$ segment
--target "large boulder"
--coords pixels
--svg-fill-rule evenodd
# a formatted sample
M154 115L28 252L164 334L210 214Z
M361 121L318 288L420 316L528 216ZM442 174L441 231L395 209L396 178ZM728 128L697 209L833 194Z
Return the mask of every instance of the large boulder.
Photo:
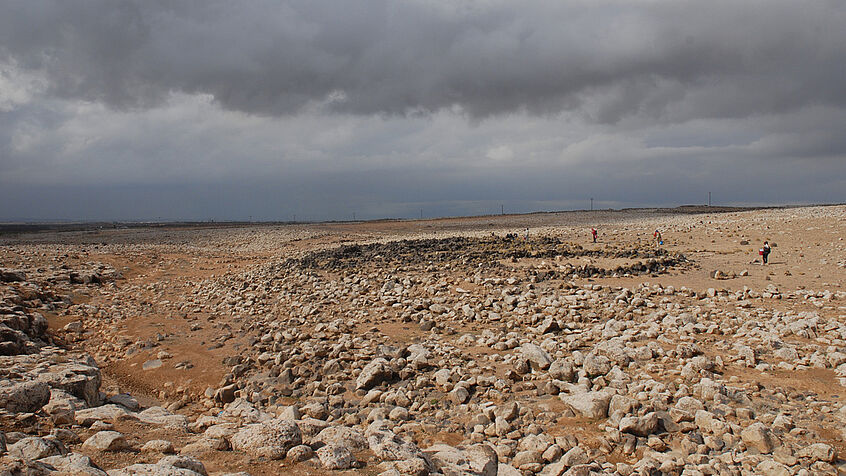
M50 388L46 383L34 381L21 382L8 386L0 387L0 408L4 408L9 412L13 413L36 412L49 402L50 398Z
M610 401L608 410L609 418L613 418L616 421L627 415L634 413L641 403L637 400L627 396L617 394L619 395L613 395Z
M467 458L463 451L458 448L445 444L436 444L423 450L423 452L427 455L437 471L444 473L448 470L454 467L458 467L467 464Z
M44 463L54 468L58 471L64 474L82 475L89 476L107 476L107 473L101 469L86 456L76 453L70 453L64 456L49 456L38 461Z
M202 474L188 469L167 466L163 466L156 464L144 464L138 463L119 469L110 469L107 476L203 476Z
M156 406L147 409L137 414L140 421L153 425L160 426L167 428L187 430L188 424L187 418L183 415L175 414L162 407Z
M0 355L7 356L11 356L26 353L27 345L30 344L28 336L23 332L19 330L11 328L4 324L0 324Z
M481 476L496 476L499 464L497 454L492 446L485 444L477 444L466 448L464 452L467 457L468 464L471 471Z
M75 411L74 418L78 425L89 426L96 421L104 421L113 423L121 419L135 419L138 417L129 412L122 406L114 404L108 404L102 406Z
M102 451L120 451L128 448L129 446L124 435L116 431L99 431L87 439L82 445L84 448Z
M296 425L299 427L303 441L308 442L322 431L331 426L331 423L325 421L307 417L295 421Z
M157 463L158 466L168 468L177 468L189 470L201 475L208 476L207 472L202 462L192 457L183 455L173 455L169 456L166 456L160 459Z
M756 466L757 474L760 474L770 476L789 476L794 473L792 473L789 468L782 464L772 460L763 460Z
M77 410L86 409L87 405L84 400L78 398L60 389L50 389L50 401L42 408L47 414L56 415L63 412L71 414Z
M813 461L822 461L830 463L835 461L837 458L837 452L833 446L823 443L814 443L799 450L797 455L803 458L807 458Z
M0 281L5 282L21 282L26 281L26 274L23 270L19 270L7 268L0 268Z
M572 382L576 375L576 371L572 361L568 359L558 359L551 363L548 372L550 377L554 379L566 382Z
M586 356L583 363L583 368L588 377L592 378L605 375L611 370L611 364L610 359L603 355L599 355L591 353Z
M395 461L412 459L417 458L422 458L423 454L420 450L414 443L406 441L388 429L376 429L372 430L368 429L367 438L369 447L375 456L383 460Z
M11 340L23 343L25 348L29 339L43 340L48 326L46 318L41 313L34 313L28 314L19 311L12 314L0 314L0 326L22 333L13 335L0 331L0 335L6 335L1 341L7 341ZM6 354L9 355L17 355L15 354ZM37 347L32 348L37 350Z
M585 450L580 446L574 446L561 457L561 462L570 467L585 464L590 461L590 457L586 450Z
M499 463L497 471L496 476L522 476L522 473L511 465L503 463Z
M333 445L343 445L357 451L367 449L368 445L367 439L362 435L360 431L354 428L341 426L332 426L324 429L310 440L312 444Z
M643 437L647 436L658 431L660 422L658 416L655 412L650 412L643 416L628 416L621 419L619 426L619 430L624 433L628 433Z
M55 473L55 468L49 465L39 461L26 460L16 459L0 458L0 475L7 476L5 475L38 476L48 476Z
M613 393L602 390L600 391L584 391L568 395L561 395L561 400L572 408L578 414L584 417L592 419L599 419L608 417L608 409Z
M521 470L537 471L537 470L542 468L544 460L543 461L542 453L535 451L521 451L516 453L511 462L516 467Z
M741 432L741 438L748 448L753 448L759 452L764 454L771 453L779 443L776 436L772 434L768 428L762 423L758 422L751 425Z
M242 451L252 456L273 459L284 459L289 449L302 443L302 436L299 428L294 421L276 419L262 423L252 424L243 428L231 438L231 444L234 450Z
M381 357L375 359L369 363L363 368L356 381L356 388L359 389L367 390L380 384L385 381L390 380L393 376L393 372L387 360Z
M129 394L123 393L125 394L117 394L112 396L108 398L108 403L118 404L124 407L128 410L134 412L141 410L141 406L137 400Z
M96 406L101 403L99 390L101 382L101 376L99 368L91 361L89 365L78 362L68 362L50 367L49 371L39 375L38 380L47 384L52 388L60 389L86 402L88 406Z
M109 470L109 476L209 476L204 466L201 462L189 456L181 455L166 456L154 464L134 464L122 469Z
M496 476L498 468L498 457L495 451L491 446L484 444L473 445L464 450L445 444L436 444L424 450L435 469L439 472L444 474L490 476Z
M141 452L154 453L170 454L176 452L173 444L171 441L162 439L155 439L147 441L141 448Z
M533 370L545 370L551 365L552 360L547 352L536 344L526 343L521 346L520 350L521 354L529 363Z
M237 398L233 401L225 405L223 411L219 414L220 418L229 421L235 421L241 423L253 423L273 420L273 415L257 409L253 404L242 398ZM290 420L300 417L292 418L283 414L279 417Z
M50 438L30 437L25 437L13 444L8 446L7 451L10 456L27 460L36 460L50 456L63 455L67 453L65 446L58 440Z
M358 463L348 446L341 444L331 444L319 448L316 453L321 463L325 469L332 470L345 470L353 467Z

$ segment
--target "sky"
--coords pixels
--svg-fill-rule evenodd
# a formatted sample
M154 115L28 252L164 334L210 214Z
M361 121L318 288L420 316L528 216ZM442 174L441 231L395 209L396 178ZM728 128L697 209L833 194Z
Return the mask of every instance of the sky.
M0 2L0 220L331 220L428 217L580 209L603 208L670 206L707 203L709 191L714 205L846 203L846 3L841 0L710 0L518 0L183 1L161 0L10 0Z

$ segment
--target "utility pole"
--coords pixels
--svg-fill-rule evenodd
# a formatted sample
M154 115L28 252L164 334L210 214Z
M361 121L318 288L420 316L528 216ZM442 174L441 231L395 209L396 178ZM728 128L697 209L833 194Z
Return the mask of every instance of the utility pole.
M423 217L423 209L420 209L420 218L422 221Z
M353 221L357 220L356 219L356 215L354 211L352 214Z
M593 200L595 199L591 198L590 199L590 210L593 211Z
M504 204L501 204L501 215L504 215Z
M708 205L710 208L711 204L711 193L709 190L708 195Z

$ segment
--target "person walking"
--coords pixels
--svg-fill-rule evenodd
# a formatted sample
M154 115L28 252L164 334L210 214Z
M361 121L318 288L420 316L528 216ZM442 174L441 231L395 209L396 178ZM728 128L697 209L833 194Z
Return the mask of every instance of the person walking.
M593 241L593 243L596 243L597 241L597 231L595 228L591 228L591 232Z
M663 245L663 241L661 232L657 229L656 229L653 234L655 240L656 246L657 247L661 245Z
M763 266L768 264L768 257L771 251L771 248L768 242L769 241L764 241L763 246L761 250L762 262Z

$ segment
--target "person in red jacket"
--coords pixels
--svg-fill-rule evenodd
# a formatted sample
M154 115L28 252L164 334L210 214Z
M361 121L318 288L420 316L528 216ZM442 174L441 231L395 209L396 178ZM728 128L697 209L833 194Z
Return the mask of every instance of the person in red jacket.
M593 241L593 243L596 243L597 241L597 231L595 228L591 228L591 232Z

